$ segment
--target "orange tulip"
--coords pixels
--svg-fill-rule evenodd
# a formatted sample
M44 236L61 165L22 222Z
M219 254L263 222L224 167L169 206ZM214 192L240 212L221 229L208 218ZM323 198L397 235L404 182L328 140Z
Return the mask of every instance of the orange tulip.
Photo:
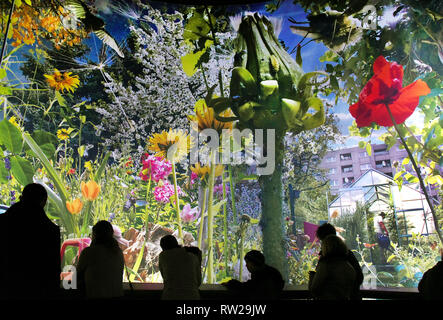
M91 180L86 183L82 182L81 185L81 190L84 197L88 200L92 201L96 199L97 199L101 189L100 187L95 181Z
M78 198L72 201L66 201L66 207L71 214L79 214L83 207L83 204L79 198Z

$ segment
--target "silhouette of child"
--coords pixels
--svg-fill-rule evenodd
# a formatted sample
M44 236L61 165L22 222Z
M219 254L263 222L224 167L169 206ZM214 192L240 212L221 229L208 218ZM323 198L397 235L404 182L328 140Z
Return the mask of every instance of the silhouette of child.
M114 233L113 226L107 221L103 220L96 223L92 230L92 241L90 247L84 249L81 253L77 267L77 279L79 282L79 288L85 292L87 298L94 299L100 299L115 298L123 296L123 280L124 260L123 253L118 243L113 237Z

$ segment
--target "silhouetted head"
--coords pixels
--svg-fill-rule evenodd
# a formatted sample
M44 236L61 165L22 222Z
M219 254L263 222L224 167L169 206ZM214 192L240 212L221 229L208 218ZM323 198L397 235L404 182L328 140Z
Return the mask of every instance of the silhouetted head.
M112 224L107 221L103 220L102 220L100 221L99 221L93 226L92 231L92 241L91 246L99 244L101 244L107 247L119 248L118 243L114 237L114 230L112 226Z
M323 223L325 224L320 225L317 230L316 233L317 238L321 241L323 241L327 236L332 235L336 235L336 230L334 226L332 224L328 223Z
M323 257L334 256L344 256L348 253L348 249L345 243L338 236L334 235L330 235L325 238L322 242L321 248Z
M25 186L20 197L20 202L22 202L26 204L37 205L41 206L43 208L46 204L48 195L46 190L41 184L33 183L32 183Z
M382 212L378 215L380 216L384 219L386 215L385 212Z
M259 251L255 250L251 250L244 257L248 271L252 273L255 270L264 266L265 264L265 258L263 254Z
M180 247L178 243L176 238L172 235L167 235L163 237L162 237L160 241L160 245L162 249L163 250L167 250L176 248Z

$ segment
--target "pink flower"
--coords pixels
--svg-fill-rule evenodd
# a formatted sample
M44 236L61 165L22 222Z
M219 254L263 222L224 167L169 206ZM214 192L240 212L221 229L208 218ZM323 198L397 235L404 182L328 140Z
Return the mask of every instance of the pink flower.
M192 210L190 204L186 204L180 213L182 220L186 223L193 221L198 218L199 214L199 210L198 207L192 208Z
M193 185L198 178L198 174L194 172L191 172L191 178L190 176L191 180L191 185Z
M172 171L172 164L168 161L162 158L153 156L146 153L142 156L142 160L143 168L139 175L142 179L142 180L146 181L150 178L156 182L166 179Z
M163 203L167 203L170 201L170 197L175 195L174 186L175 185L170 184L169 181L165 180L167 181L162 185L160 185L154 188L154 196L156 201L159 202ZM179 186L177 186L177 191L179 195L183 195L183 192Z
M221 183L219 184L214 186L214 188L213 192L218 195L223 195L223 184ZM227 194L229 191L230 190L228 185L225 186L226 192Z

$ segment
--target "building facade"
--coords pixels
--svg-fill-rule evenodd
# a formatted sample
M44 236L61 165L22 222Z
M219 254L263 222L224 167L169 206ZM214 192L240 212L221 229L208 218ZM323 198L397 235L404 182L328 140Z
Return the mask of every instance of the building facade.
M387 144L372 144L372 154L369 156L367 152L359 147L354 147L336 150L328 152L321 161L320 168L325 170L329 180L332 194L338 194L339 190L343 188L347 188L363 174L370 169L375 169L391 177L395 175L394 163L397 161L401 163L403 159L408 157L406 150L399 148L398 144L388 149Z

